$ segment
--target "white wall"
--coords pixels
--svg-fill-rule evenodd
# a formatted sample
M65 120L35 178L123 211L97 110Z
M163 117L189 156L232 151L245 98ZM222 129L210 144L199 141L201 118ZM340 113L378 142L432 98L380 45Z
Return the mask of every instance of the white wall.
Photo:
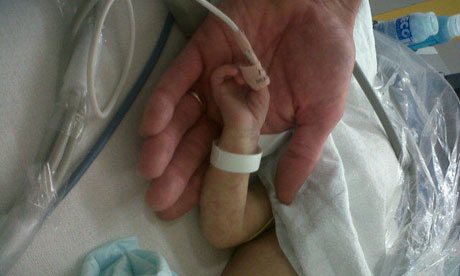
M370 4L373 14L380 14L412 5L424 1L418 0L369 0Z
M440 45L436 46L436 48L439 54L449 69L451 74L452 73L459 73L460 71L460 40L455 40L457 41L452 41L445 44Z

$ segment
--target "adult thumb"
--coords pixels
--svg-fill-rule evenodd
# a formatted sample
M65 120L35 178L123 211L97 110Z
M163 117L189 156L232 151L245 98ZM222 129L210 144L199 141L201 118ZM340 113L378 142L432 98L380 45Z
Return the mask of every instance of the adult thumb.
M321 155L324 144L330 132L329 130L322 127L302 126L296 128L286 151L281 158L278 165L275 186L276 192L279 200L285 204L289 204L293 202L299 190L309 176L313 171L317 164Z

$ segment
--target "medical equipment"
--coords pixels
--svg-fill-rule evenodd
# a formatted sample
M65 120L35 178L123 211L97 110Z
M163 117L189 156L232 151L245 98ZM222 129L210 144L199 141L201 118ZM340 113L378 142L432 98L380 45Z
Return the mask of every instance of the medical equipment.
M40 190L39 192L43 193L45 196L48 195L54 195L55 192L56 194L56 186L47 186L41 188L49 188L51 187L53 189L44 190ZM74 137L72 136L73 134L74 136L80 132L76 130L78 129L82 129L77 125L79 124L74 124L78 127L73 128L70 129L75 130L75 133L74 131L68 132L70 133L70 137ZM70 184L66 184L64 190L66 194L70 189L72 187ZM38 217L38 220L43 219L47 216L45 215L39 215L43 217ZM57 197L57 202L63 198L59 194ZM18 212L15 214L23 214L22 212ZM0 251L1 252L0 254L4 254L2 253L7 251L5 251ZM83 117L84 114L87 114L85 113L83 113L81 117ZM75 98L81 97L77 95ZM67 109L67 107L63 107L63 109ZM38 229L36 228L34 229L30 229L33 230ZM94 157L95 157L95 155L91 155ZM3 238L5 236L2 236L2 240ZM84 167L89 164L86 164ZM72 175L72 176L73 177L75 174ZM70 107L72 106L70 105L69 105ZM75 138L79 138L77 137L75 137ZM108 139L107 136L106 138ZM75 183L77 182L72 182ZM74 177L73 179L75 179ZM38 190L38 188L36 189ZM11 214L13 214L12 212ZM14 257L16 257L15 255ZM387 127L388 129L388 126ZM97 153L96 154L97 156ZM34 226L35 228L35 225ZM13 259L14 261L14 258Z
M95 144L71 174L71 158L84 129L85 118L87 111L84 92L76 89L66 94L58 105L57 111L53 117L59 122L51 121L51 127L56 128L56 125L60 125L61 129L52 129L48 133L43 142L43 146L38 155L38 162L43 165L33 168L27 180L26 192L19 198L0 223L0 274L5 275L25 250L40 228L46 218L76 184L95 159L116 129L146 82L158 61L164 48L173 24L172 16L168 15L157 43L139 78ZM83 21L95 7L98 1L87 1L76 14L73 27L68 45L78 44L75 49L73 65L70 56L62 62L68 66L67 70L78 75L82 73L74 72L83 66L81 52L89 45L88 32L83 25ZM131 20L131 40L129 49L128 58L124 66L122 76L109 103L103 111L99 112L98 117L103 117L109 114L119 96L120 90L124 85L134 49L134 20ZM104 6L103 16L98 20L98 25L102 25L113 2L109 0ZM89 55L95 57L97 50L97 45L101 40L100 31L93 39L91 48L94 53ZM81 27L85 33L79 44L76 41ZM94 73L95 63L91 61L88 65L88 72ZM64 83L69 79L64 76L62 82L63 87L68 88L69 84ZM71 48L66 48L63 56L70 55ZM93 102L94 107L98 108L97 103ZM79 81L70 81L73 85Z
M222 12L213 5L205 0L195 0L200 4L211 12L221 20L229 27L231 28L234 33L234 37L241 51L246 57L252 66L239 66L244 79L249 86L254 90L258 90L269 85L270 80L261 64L253 50L250 43L244 34L232 20Z
M125 0L127 8L127 12L129 19L129 44L128 53L117 85L113 92L111 97L104 109L100 108L96 94L95 83L95 77L96 73L98 48L102 37L102 30L110 10L116 0L110 0L105 2L96 19L95 28L92 32L92 36L88 52L88 59L86 71L87 73L87 80L86 82L90 103L94 113L97 117L102 119L107 117L112 111L125 85L134 54L135 38L135 23L133 7L131 0ZM74 21L67 44L66 55L70 57L70 53L74 52L73 46L77 41L77 35L82 32L84 22L100 0L88 0L82 4L75 16ZM67 66L69 61L64 61Z

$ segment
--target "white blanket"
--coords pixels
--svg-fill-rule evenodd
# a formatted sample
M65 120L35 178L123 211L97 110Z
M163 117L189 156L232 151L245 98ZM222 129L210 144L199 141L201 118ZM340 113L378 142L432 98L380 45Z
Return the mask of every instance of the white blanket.
M350 88L345 115L328 139L318 166L302 187L295 201L289 206L281 204L276 198L274 183L277 163L285 147L281 148L272 156L265 158L258 174L269 191L276 223L276 232L283 250L299 275L372 275L379 260L385 251L385 215L395 191L398 178L398 161L373 110L357 82L353 80ZM357 60L370 80L374 79L376 72L376 57L369 2L363 1L356 22L354 37L357 53Z

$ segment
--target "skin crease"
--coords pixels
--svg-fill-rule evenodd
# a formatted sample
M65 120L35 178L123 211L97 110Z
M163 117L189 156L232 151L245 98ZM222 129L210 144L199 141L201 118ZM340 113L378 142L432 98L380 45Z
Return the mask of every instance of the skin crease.
M277 173L276 188L278 198L285 203L292 203L298 190L315 167L326 139L343 114L355 58L353 27L361 0L224 0L220 8L245 32L255 51L271 79L269 112L262 129L262 134L277 133L295 127L295 132L286 153L281 158ZM244 63L245 59L240 52L229 28L213 16L209 16L179 56L162 77L146 107L141 125L141 133L147 137L141 153L139 169L143 176L153 180L146 195L146 201L164 219L173 219L179 217L196 205L199 199L200 187L208 161L212 141L220 135L222 119L212 96L210 85L210 73L219 66L228 63ZM202 114L199 103L186 93L192 87L206 104L206 113Z

